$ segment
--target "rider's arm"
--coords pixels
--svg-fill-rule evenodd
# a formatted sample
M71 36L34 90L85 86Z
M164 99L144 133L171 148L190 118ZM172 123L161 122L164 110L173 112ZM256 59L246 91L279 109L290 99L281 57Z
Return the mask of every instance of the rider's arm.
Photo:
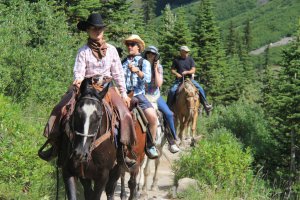
M154 62L154 66L155 80L155 84L157 87L161 87L161 86L163 82L163 70L162 66L158 63L160 62L158 60L155 64Z
M194 74L196 70L195 71L195 67L191 67L193 68L190 70L185 71L181 74L184 75Z
M80 48L78 52L76 57L73 71L74 75L74 80L83 80L85 76L86 72L86 57L85 52L83 48Z
M182 76L182 75L178 73L176 69L172 67L171 69L171 73L175 75L177 78L181 78Z

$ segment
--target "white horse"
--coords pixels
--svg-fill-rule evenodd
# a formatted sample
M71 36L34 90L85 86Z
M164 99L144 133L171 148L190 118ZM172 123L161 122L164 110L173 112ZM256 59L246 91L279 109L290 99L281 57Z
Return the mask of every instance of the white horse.
M167 124L162 112L158 110L158 107L155 99L151 99L151 96L150 98L146 95L147 99L151 102L154 108L156 109L158 118L158 125L155 144L157 148L160 153L158 158L154 160L155 164L154 174L153 177L151 187L150 189L154 191L158 190L158 179L157 175L158 169L160 163L161 157L164 154L168 161L170 162L169 158L167 156L163 151L163 147L167 141L174 140L173 136L170 129L169 125ZM148 177L150 174L150 165L151 159L150 159L146 157L145 156L144 163L141 167L142 169L144 166L144 170L140 169L140 178L139 183L141 180L142 175L141 173L143 170L144 177L144 181L142 189L142 196L139 198L143 199L143 197L147 197L148 185Z

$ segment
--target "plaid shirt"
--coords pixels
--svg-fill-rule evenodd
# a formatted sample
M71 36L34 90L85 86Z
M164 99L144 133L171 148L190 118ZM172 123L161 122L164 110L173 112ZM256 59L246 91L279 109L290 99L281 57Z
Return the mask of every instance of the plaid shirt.
M106 76L108 77L112 77L117 85L117 86L120 91L122 97L127 97L125 83L124 75L122 72L122 65L117 51L115 47L107 43L108 48L105 57L98 61L94 55L92 54L92 50L86 45L79 49L76 58L74 68L74 79L81 80L85 78L96 76L100 76L102 77Z
M149 62L145 59L144 58L143 63L141 71L142 71L144 75L143 79L139 78L137 74L135 73L131 73L130 69L128 67L129 63L131 63L135 66L138 66L138 61L142 58L140 55L136 55L132 60L130 60L127 58L125 62L123 64L123 69L125 76L125 81L127 90L129 91L133 90L134 92L134 96L141 94L145 94L145 83L150 83L151 81L151 66Z

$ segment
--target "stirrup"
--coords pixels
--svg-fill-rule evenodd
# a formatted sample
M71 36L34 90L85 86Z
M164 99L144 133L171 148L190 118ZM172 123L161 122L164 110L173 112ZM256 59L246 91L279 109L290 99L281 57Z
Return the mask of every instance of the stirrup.
M41 149L38 152L38 156L42 159L46 161L49 161L56 157L55 149L54 146L52 146L48 149L44 151L43 150L45 146L44 144ZM47 144L46 142L45 144Z

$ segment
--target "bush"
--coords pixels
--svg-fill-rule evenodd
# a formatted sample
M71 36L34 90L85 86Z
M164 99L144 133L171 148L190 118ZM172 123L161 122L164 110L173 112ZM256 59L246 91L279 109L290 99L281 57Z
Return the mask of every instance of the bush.
M262 109L259 105L248 102L244 100L240 100L232 105L226 107L220 106L215 109L212 116L209 118L201 119L199 128L200 132L204 134L208 134L212 132L216 129L225 128L235 135L244 145L245 148L250 147L252 151L254 158L254 165L259 169L264 165L264 170L269 172L275 170L272 167L274 163L272 163L273 158L277 156L277 143L272 136L270 132L269 125L264 114Z
M54 167L46 163L37 157L37 152L42 143L46 140L41 136L44 124L40 123L36 120L31 120L23 116L20 106L11 104L9 99L5 98L0 94L0 134L1 138L0 143L0 192L0 199L40 199L43 197L49 197L50 199L54 199L54 194L56 185L54 177L55 174Z
M200 141L198 145L188 153L183 155L175 164L173 167L175 174L175 181L181 178L186 177L194 178L198 180L203 190L203 187L209 186L210 190L217 191L226 191L234 197L239 197L244 198L249 196L253 192L258 195L255 190L260 190L265 188L260 180L255 178L252 170L251 169L251 165L253 160L249 147L243 152L241 143L226 129L223 128L214 130L212 134ZM265 192L264 195L268 196ZM256 183L257 180L259 184Z

